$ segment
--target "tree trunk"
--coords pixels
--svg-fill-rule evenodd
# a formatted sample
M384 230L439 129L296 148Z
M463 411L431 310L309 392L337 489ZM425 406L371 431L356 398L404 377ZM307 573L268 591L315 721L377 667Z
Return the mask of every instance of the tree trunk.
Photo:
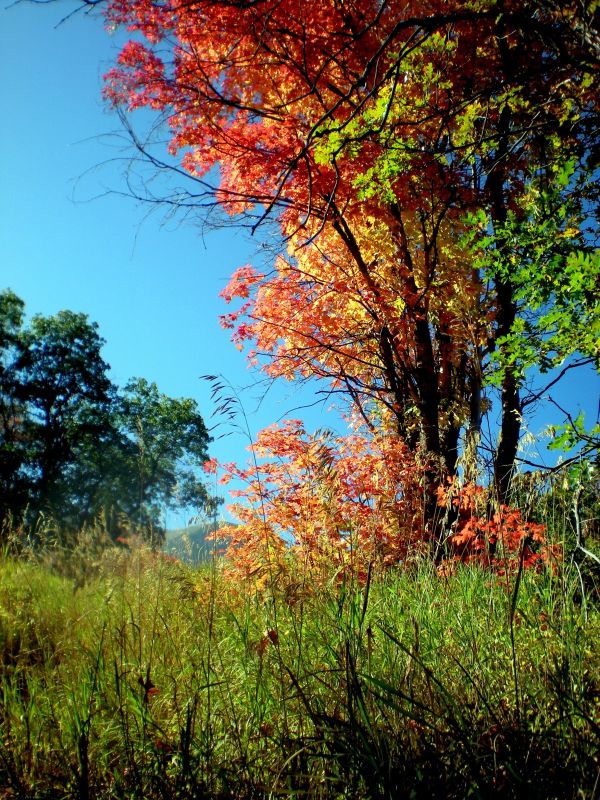
M499 441L495 457L494 470L494 482L498 502L502 504L507 502L514 471L521 427L521 412L518 377L515 369L507 366L504 373L501 391L501 428ZM497 336L502 337L509 333L516 316L516 305L513 297L514 293L511 284L500 281L496 281L496 288L498 300L497 331Z
M494 461L494 482L498 502L503 505L507 500L514 470L521 427L521 414L518 373L514 364L505 364L501 392L501 430ZM498 144L485 186L490 200L492 221L496 235L508 219L505 195L506 174L504 165L511 148L512 113L508 104L502 109L498 124ZM517 308L514 296L514 287L509 279L497 275L495 283L497 311L496 320L495 345L511 332L517 313ZM504 71L509 82L513 79L513 64L506 34L506 27L503 15L499 13L496 32L497 44L502 60ZM511 253L501 237L497 241L497 248L503 262L508 262ZM499 2L499 12L503 12L503 2Z

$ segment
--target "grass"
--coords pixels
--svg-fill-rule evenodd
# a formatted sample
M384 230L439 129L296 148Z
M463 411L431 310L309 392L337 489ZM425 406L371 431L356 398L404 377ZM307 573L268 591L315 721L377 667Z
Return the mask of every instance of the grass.
M323 589L310 591L299 581L263 594L226 582L216 565L195 569L148 551L111 548L79 560L85 578L76 576L77 558L48 560L4 555L0 562L0 796L4 798L341 798L464 798L469 797L590 798L599 796L600 688L600 616L596 604L582 595L577 575L566 568L561 576L524 574L519 582L467 566L449 577L439 577L427 563L375 577L362 586L331 582Z

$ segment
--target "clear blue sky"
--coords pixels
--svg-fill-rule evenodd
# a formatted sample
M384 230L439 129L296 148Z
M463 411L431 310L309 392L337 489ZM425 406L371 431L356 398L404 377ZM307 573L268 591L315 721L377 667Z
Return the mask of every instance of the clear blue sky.
M0 0L0 97L2 112L0 139L0 289L10 287L25 301L29 313L51 314L65 308L88 313L107 342L103 354L112 367L112 379L121 386L129 377L140 376L157 382L160 390L172 396L196 398L209 425L212 410L208 387L199 380L201 374L222 373L237 388L257 380L217 320L226 307L217 297L234 268L254 259L254 244L232 229L202 236L199 224L166 222L160 212L148 215L148 208L106 190L123 188L121 153L109 134L119 130L119 120L105 106L101 98L102 76L114 61L120 39L107 35L100 19L78 14L62 25L56 24L75 7L72 3L29 4L25 2L10 5ZM303 414L292 409L312 400L312 395L285 384L273 388L258 408L259 388L242 393L253 433L283 416L305 416L309 428L341 425L322 404ZM582 406L591 420L597 414L599 381L588 373L552 395L575 410ZM222 460L245 460L245 442L234 436L214 442L213 454ZM544 411L530 425L534 433L550 420Z
M0 103L3 110L0 133L0 289L10 287L25 301L28 313L52 314L64 308L87 313L107 342L102 353L112 368L112 379L121 386L133 375L156 381L160 390L173 397L195 397L208 424L213 424L209 387L198 376L221 373L236 387L250 386L262 377L247 369L244 355L237 350L217 318L228 309L218 296L235 268L255 259L256 244L233 228L203 235L199 223L167 221L160 210L150 214L148 208L106 190L123 189L122 162L116 139L108 135L120 129L120 122L101 100L102 77L116 56L119 42L105 32L101 20L79 14L57 27L58 23L74 4L35 5L23 3L0 8ZM263 402L264 384L241 392L252 434L285 415L305 417L310 428L340 424L321 404L309 412L295 410L297 406L314 401L313 394L285 384L271 387ZM234 434L214 442L211 453L222 461L246 461L245 438Z

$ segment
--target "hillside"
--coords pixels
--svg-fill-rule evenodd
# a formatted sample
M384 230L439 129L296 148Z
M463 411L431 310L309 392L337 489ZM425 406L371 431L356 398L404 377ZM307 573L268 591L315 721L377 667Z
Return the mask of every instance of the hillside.
M176 557L183 562L195 565L207 560L212 554L221 549L221 544L207 541L207 537L215 530L215 522L204 522L199 524L166 531L164 547L165 552Z

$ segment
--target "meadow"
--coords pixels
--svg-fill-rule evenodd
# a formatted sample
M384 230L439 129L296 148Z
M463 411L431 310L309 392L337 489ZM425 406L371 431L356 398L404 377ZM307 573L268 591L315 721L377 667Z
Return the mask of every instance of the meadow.
M36 79L53 60L46 46L36 69L32 58L45 38L27 23L26 47L16 46L14 96L7 105L19 121L12 196L24 193L23 226L6 261L24 276L39 262L38 301L46 310L57 302L56 287L113 324L121 376L133 351L174 388L204 371L215 420L249 439L247 466L210 454L211 434L194 399L169 397L145 377L114 385L98 325L80 311L26 315L25 301L8 288L0 293L0 800L363 800L497 798L584 800L600 797L600 494L595 383L600 361L599 275L600 38L598 0L206 0L190 3L161 0L82 0L59 14L65 23L76 14L117 34L102 64L102 95L119 129L108 137L93 125L79 140L103 142L94 163L107 166L106 181L88 164L69 188L90 186L79 199L128 196L171 227L234 230L254 245L250 264L225 237L199 279L197 251L146 250L138 278L117 248L124 206L94 213L102 237L94 240L82 221L56 227L60 218L56 165L88 101L66 80L89 41L83 32L61 46L55 96ZM211 517L225 485L236 499L220 535L228 548L193 566L159 549L156 534L170 509ZM229 365L211 328L185 328L186 318L216 315L254 373L222 378ZM246 385L256 414L247 415L237 386ZM281 402L270 393L275 380L289 383ZM78 256L77 272L61 272L60 262ZM68 139L52 138L66 112ZM29 92L23 92L25 67L37 75ZM330 406L343 425L325 422Z
M0 798L49 798L107 799L245 798L594 798L600 794L600 619L596 586L567 553L559 567L538 571L518 569L501 574L474 564L460 565L444 576L426 558L354 579L333 573L316 584L291 565L284 578L256 586L229 578L219 557L195 567L144 546L116 547L97 529L87 529L68 549L53 543L31 547L8 536L0 561Z

